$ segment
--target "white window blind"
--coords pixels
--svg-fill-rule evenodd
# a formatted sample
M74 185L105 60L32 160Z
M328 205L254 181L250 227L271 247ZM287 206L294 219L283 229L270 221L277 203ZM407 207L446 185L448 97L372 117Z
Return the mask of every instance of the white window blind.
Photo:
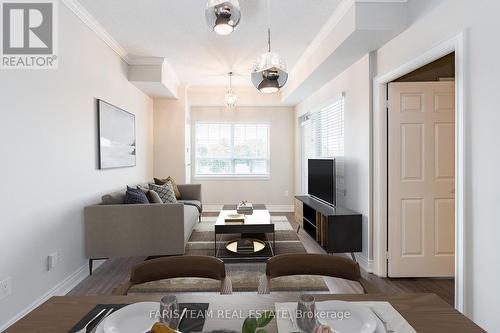
M240 124L218 123L197 123L195 127L195 176L269 176L269 124Z
M313 158L336 158L337 191L345 191L344 174L344 96L342 95L339 99L316 111L307 114L301 117L303 161L303 176L304 191L307 191L307 160Z

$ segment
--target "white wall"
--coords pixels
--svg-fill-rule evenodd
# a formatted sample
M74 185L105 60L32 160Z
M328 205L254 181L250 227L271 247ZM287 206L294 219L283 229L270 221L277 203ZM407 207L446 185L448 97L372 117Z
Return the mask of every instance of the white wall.
M83 219L83 206L99 201L102 194L129 184L149 180L152 176L152 101L127 81L126 67L119 57L66 7L61 2L59 26L59 70L13 70L0 72L0 146L2 187L0 185L0 279L12 277L13 294L0 301L0 328L22 311L53 288L59 287L58 292L70 286L59 284L78 270L75 279L84 277L87 272L84 250ZM97 123L96 98L100 98L136 114L137 167L101 171L97 169ZM57 249L62 250L62 261L53 271L47 271L47 255Z
M185 154L185 142L186 118L189 118L189 107L186 102L185 87L180 87L178 93L179 99L175 100L171 99L154 99L154 176L160 178L173 177L176 182L180 184L184 184L186 179Z
M244 122L260 122L269 123L270 129L270 179L218 179L212 180L206 179L197 179L193 174L193 183L202 183L203 204L209 206L236 203L242 200L248 200L254 203L264 203L272 209L293 209L294 179L294 113L293 108L283 107L240 107L232 111L224 107L191 107L191 115L193 131L192 142L194 142L194 124L199 121ZM194 154L192 157L194 173Z
M498 42L500 2L488 0L473 1L469 0L412 0L414 11L427 6L413 5L420 2L440 2L439 6L432 5L433 10L426 14L416 12L411 15L416 18L415 23L407 30L380 49L377 54L377 73L383 74L396 68L462 31L466 37L465 66L466 70L465 85L465 125L466 155L465 182L466 204L465 229L466 277L465 312L477 323L489 332L500 332L500 318L498 314L498 297L500 290L498 279L500 272L500 262L497 257L500 225L496 208L498 204L498 191L500 184L498 169L500 162L500 148L497 144L500 120L500 113L498 109L498 92L500 88L500 43Z
M371 256L371 244L369 240L370 218L370 110L370 56L366 55L360 60L298 105L296 109L296 117L316 109L345 91L345 154L344 158L345 162L344 172L346 192L344 196L338 196L338 204L359 212L363 215L363 252L357 257L366 270L368 264L368 260ZM299 156L296 160L295 185L296 189L300 189L301 180L300 175L301 171L300 167L300 132L297 131L296 156ZM299 120L295 119L296 125Z

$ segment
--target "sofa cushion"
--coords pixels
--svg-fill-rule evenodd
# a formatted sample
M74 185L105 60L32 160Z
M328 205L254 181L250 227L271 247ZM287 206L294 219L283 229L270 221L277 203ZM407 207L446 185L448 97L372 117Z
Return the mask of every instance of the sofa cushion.
M198 221L199 213L196 207L188 205L184 205L184 239L185 243L187 243L192 233L194 226L197 222Z
M173 187L170 183L167 183L163 185L149 184L149 189L154 191L158 194L161 199L163 203L176 203L177 201Z
M154 178L155 185L164 185L168 183L171 183L173 187L175 194L175 196L177 200L181 199L181 194L175 182L172 177L168 176L170 177L164 178L166 179Z
M178 200L178 202L183 203L183 204L193 206L197 208L199 213L203 212L202 211L202 205L200 201L196 200Z
M134 188L128 187L127 188L127 189L125 197L125 204L148 204L149 202L148 198L147 197L142 190Z
M113 192L102 196L102 204L105 205L115 205L124 204L125 202L125 197L126 191L116 191L118 192Z

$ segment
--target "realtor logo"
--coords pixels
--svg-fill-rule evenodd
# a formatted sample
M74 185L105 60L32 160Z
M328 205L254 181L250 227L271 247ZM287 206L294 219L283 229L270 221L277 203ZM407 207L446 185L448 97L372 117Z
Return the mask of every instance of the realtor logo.
M1 63L0 67L3 69L53 69L57 68L57 21L56 0L33 0L28 2L0 0L1 7L2 29L2 42Z

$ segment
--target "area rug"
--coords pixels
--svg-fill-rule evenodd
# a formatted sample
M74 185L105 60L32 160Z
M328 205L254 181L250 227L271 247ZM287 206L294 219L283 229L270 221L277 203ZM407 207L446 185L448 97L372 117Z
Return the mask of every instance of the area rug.
M215 280L199 278L176 278L146 283L133 286L128 294L139 293L205 292L220 292L220 282ZM241 262L235 261L225 262L227 275L231 279L234 292L257 291L260 279L265 273L265 262L255 262L249 261ZM186 255L214 255L214 227L217 217L203 217L201 222L196 224L186 247ZM286 216L271 216L271 222L275 224L276 254L293 253L303 253L307 252L295 231L289 222ZM316 276L299 275L276 278L271 281L271 291L285 291L296 292L303 291L328 292L329 288L322 277ZM232 255L224 248L223 242L238 238L238 234L219 235L219 255L226 256Z
M214 255L214 227L217 217L203 217L202 222L196 224L186 247L186 254L191 255ZM287 216L272 216L271 221L275 226L275 254L294 253L307 253L301 242L298 236L288 221ZM219 247L219 256L224 257L230 257L235 260L238 260L238 255L227 251L224 246L224 242L239 238L240 234L222 234L218 235ZM270 250L267 246L259 255L270 255ZM267 234L267 237L272 238L271 234ZM261 240L266 240L264 234Z

